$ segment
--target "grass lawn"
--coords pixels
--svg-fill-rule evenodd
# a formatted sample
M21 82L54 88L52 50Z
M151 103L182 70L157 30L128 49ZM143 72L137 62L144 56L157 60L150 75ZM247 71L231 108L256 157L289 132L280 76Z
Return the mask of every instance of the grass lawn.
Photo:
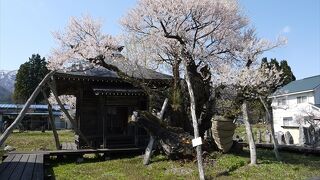
M55 175L56 179L198 179L197 168L196 162L192 162L172 161L161 155L152 158L152 163L147 166L142 165L142 156L122 158L105 161L101 161L95 158L87 158L83 163L67 162L60 162L54 159L52 163L52 168ZM286 153L280 153L284 160L282 163L276 161L272 152L268 150L258 150L258 166L252 166L248 165L249 159L249 154L246 149L242 154L225 154L215 153L211 155L211 162L206 165L205 173L208 179L304 179L317 176L320 176L320 157L299 155L300 154Z
M152 163L146 167L142 163L142 156L138 156L115 158L105 161L101 158L97 158L92 156L86 156L83 162L79 163L72 161L52 159L51 164L51 169L56 179L198 179L197 166L196 162L192 161L174 161L168 160L165 156L159 155L152 158ZM205 169L206 176L210 179L305 179L311 177L320 176L320 157L303 155L291 153L281 153L284 162L277 162L274 157L273 152L269 150L258 150L258 166L252 166L248 165L249 159L249 153L246 149L242 154L224 154L216 152L211 154L206 160ZM55 149L53 135L49 131L45 133L37 132L28 132L20 133L16 132L8 139L6 143L20 150L38 150L39 148L48 149ZM73 141L73 133L70 131L59 131L61 141Z
M252 130L254 137L255 140L257 140L258 129L259 131L260 129L261 135L261 139L264 143L265 141L265 133L268 128L268 125L262 124L256 124L252 126ZM245 127L244 125L238 125L235 131L235 135L239 135L239 137L240 137L246 142L247 137Z
M20 151L26 151L47 150L56 150L54 138L52 131L46 131L43 133L40 131L27 131L22 133L17 131L14 131L9 137L6 141L5 144L12 146L17 150ZM60 143L63 142L74 142L74 133L70 130L61 130L63 131L58 131Z

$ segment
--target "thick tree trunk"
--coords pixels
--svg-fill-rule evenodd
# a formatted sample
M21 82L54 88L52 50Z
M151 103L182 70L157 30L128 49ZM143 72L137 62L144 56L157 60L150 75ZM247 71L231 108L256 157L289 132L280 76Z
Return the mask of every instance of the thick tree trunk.
M150 134L152 134L154 138L158 140L163 149L164 153L171 159L177 159L182 158L189 157L194 155L194 153L191 142L193 138L190 134L185 132L182 128L171 127L164 125L158 117L146 111L139 111L138 113L134 113L129 123L133 122L142 127Z
M21 122L25 115L29 107L34 101L38 95L42 88L50 78L55 72L56 71L51 71L46 75L36 88L31 95L15 120L5 131L1 136L0 139L0 146L2 146L5 141L11 133L16 126Z
M196 112L196 102L194 93L190 78L190 72L187 70L185 74L185 78L188 88L188 90L190 98L190 109L192 120L194 132L194 139L201 138L199 135L198 122ZM202 151L201 144L196 146L197 158L199 174L200 179L203 180L205 179L203 164L202 157ZM184 61L186 67L188 66L186 61Z
M178 89L180 89L180 61L179 63L177 59L179 58L177 58L173 61L175 61L172 67L173 77L173 89L174 91Z
M193 60L189 60L188 64L185 63L185 68L188 73L190 85L192 89L194 96L194 101L196 109L195 110L198 123L199 134L202 138L203 137L206 130L210 129L212 124L211 120L213 113L213 106L211 106L215 103L213 101L214 99L212 95L210 83L211 78L210 77L210 73L208 73L209 69L206 65L199 70L199 66L197 66ZM189 87L188 83L187 81L187 87L188 85ZM192 116L191 114L191 118L192 120ZM188 57L187 54L186 57ZM190 95L190 90L189 93Z
M274 146L274 152L277 160L280 161L281 161L281 159L278 149L278 143L275 137L274 127L273 123L273 119L271 113L268 108L266 104L266 103L260 95L260 100L264 107L267 114L267 121L270 127L271 132L271 136Z
M257 162L256 152L256 148L254 140L251 126L249 121L248 112L247 102L244 100L242 105L243 119L245 125L247 137L248 142L250 151L250 157L251 163L249 164L255 165Z

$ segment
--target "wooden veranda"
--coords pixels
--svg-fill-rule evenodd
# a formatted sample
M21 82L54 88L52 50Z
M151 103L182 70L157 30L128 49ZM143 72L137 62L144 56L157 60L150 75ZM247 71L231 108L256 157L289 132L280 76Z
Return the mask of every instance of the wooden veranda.
M145 150L142 148L122 148L118 149L71 149L51 151L44 151L22 152L13 152L3 155L3 161L0 165L0 180L40 180L47 179L50 174L47 168L50 162L50 158L56 157L57 158L62 158L62 157L66 158L70 157L75 158L82 158L84 154L104 154L105 156L109 156L113 154L120 154L124 155L129 154L138 154L143 152ZM71 145L70 143L65 145Z

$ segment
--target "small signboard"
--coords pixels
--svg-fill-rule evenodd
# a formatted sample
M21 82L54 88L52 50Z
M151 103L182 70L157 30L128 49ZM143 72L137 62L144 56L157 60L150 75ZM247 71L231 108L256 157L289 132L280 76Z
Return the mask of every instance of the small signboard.
M202 145L202 141L201 137L199 137L194 139L193 138L192 143L193 147L200 146L198 145Z

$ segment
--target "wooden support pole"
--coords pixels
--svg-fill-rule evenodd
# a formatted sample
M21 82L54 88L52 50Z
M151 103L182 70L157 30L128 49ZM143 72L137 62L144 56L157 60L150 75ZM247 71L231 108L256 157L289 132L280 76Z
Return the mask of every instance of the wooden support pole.
M186 67L185 80L187 84L190 100L190 111L192 119L193 128L194 132L194 139L196 140L200 138L201 139L199 132L198 121L196 113L196 101L194 91L192 85L191 78L192 74L188 71L188 63L185 59L183 62L185 67ZM204 171L202 155L202 140L201 143L198 144L200 145L196 145L197 160L198 166L199 178L200 180L204 180L205 179L205 175Z
M150 161L152 154L152 150L156 140L155 139L153 135L150 135L150 137L148 145L145 151L145 154L143 163L144 165L148 165L150 162ZM159 119L162 120L164 115L164 113L167 107L168 103L168 98L166 98L164 102L160 112L158 116Z
M56 149L59 150L61 149L59 138L56 128L55 124L52 110L52 106L49 101L48 98L48 97L44 90L42 90L42 93L45 100L48 105L49 123L50 122L52 129L55 141Z
M274 146L273 145L274 149L274 152L277 160L280 161L281 161L281 159L280 155L278 151L278 142L275 137L275 133L274 128L273 119L265 101L260 95L259 97L260 101L265 109L267 116L267 120L270 127L271 132L271 136Z
M53 79L52 78L52 83L48 83L49 86L57 102L60 107L60 108L64 113L68 119L71 123L75 132L81 137L79 138L82 138L88 146L91 146L88 140L87 139L77 127L75 120L72 118L68 111L67 111L59 98L57 93L56 88L55 80Z
M143 163L144 165L148 165L150 162L150 161L152 154L152 150L154 145L155 139L153 135L150 135L150 137L148 145L145 151L145 153Z
M249 121L248 111L247 102L248 101L244 100L242 106L243 119L245 126L247 137L248 142L250 151L250 155L251 165L256 165L257 163L256 148L253 136L252 129L251 125Z
M43 86L44 86L49 79L55 72L56 71L52 71L48 73L39 84L33 92L27 101L23 108L20 112L18 116L17 116L15 120L5 131L1 136L0 139L0 146L4 145L3 144L11 133L12 133L13 129L21 122L25 115L29 107L34 101L38 95Z
M168 104L168 98L166 98L163 104L162 108L158 117L161 121L162 120L166 109Z

